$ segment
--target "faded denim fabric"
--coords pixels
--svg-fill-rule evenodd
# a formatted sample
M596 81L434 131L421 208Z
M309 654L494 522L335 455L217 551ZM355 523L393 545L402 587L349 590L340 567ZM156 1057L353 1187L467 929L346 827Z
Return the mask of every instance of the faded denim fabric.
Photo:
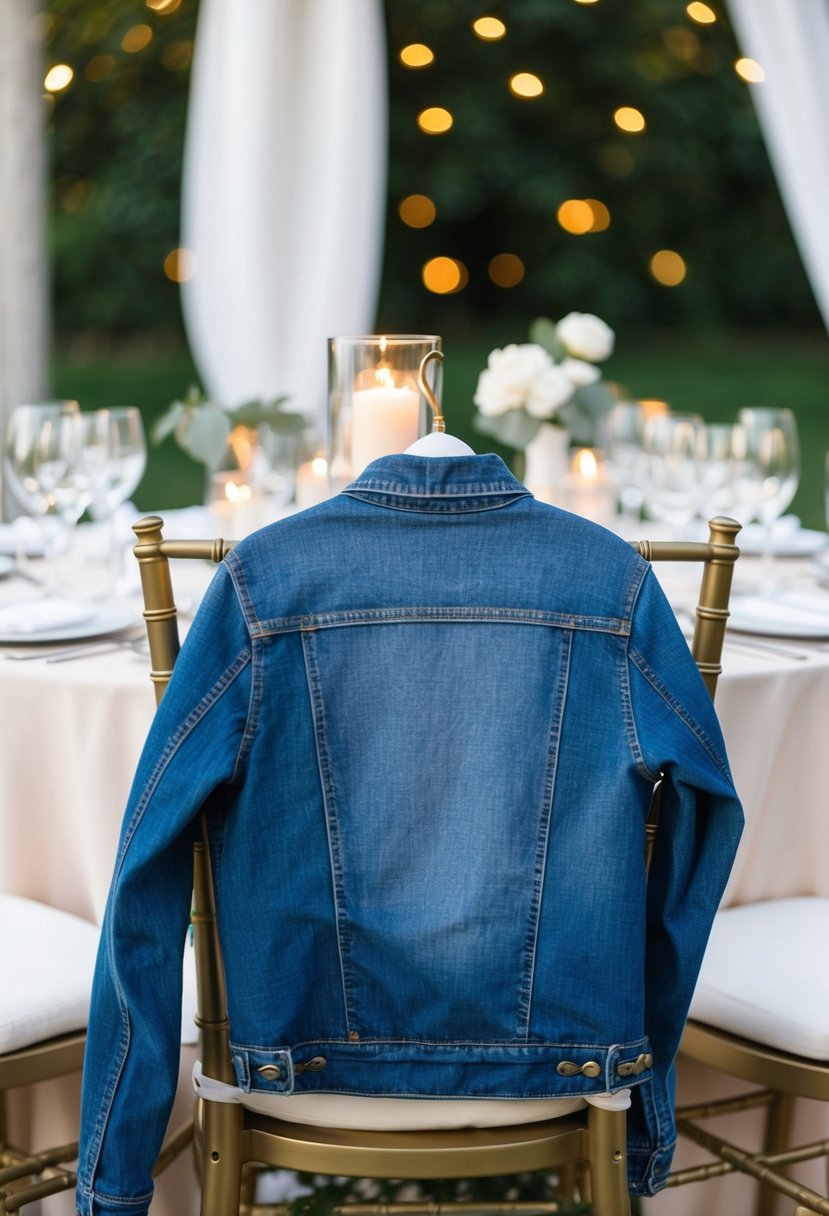
M243 1089L415 1097L551 1097L634 1088L629 1139L631 1188L650 1195L664 1182L674 1146L673 1061L713 917L731 866L742 822L713 708L654 573L628 545L598 526L534 500L495 455L431 458L401 455L377 460L338 497L260 531L238 545L219 569L187 638L142 756L125 816L94 986L84 1080L78 1213L143 1213L177 1077L182 950L191 897L191 848L202 806L208 809L236 1072ZM645 818L658 774L664 773L661 833L647 890L643 863ZM654 1067L630 1076L631 1062L650 1051ZM594 1061L596 1076L557 1067ZM326 1059L321 1071L297 1069L316 1055ZM256 1072L266 1063L280 1069L274 1080Z

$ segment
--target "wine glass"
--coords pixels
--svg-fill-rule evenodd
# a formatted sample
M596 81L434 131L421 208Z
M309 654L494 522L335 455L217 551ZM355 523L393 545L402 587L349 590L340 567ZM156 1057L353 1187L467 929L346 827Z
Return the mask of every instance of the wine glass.
M635 527L639 522L644 499L643 488L643 450L644 412L638 402L618 402L610 411L605 420L605 442L608 470L611 478L616 486L623 530L628 523Z
M732 423L706 423L703 430L700 461L701 481L700 513L704 523L715 514L739 518L739 501L737 483L737 464L738 452L742 450L744 443L739 425Z
M792 502L799 482L800 468L799 440L795 415L789 408L742 408L738 413L739 435L736 465L737 469L736 484L738 500L749 519L754 519L761 525L763 537L762 554L764 575L767 581L772 568L773 544L773 524Z
M82 438L81 469L87 483L89 495L88 511L94 520L108 522L107 556L109 568L108 593L114 592L117 586L124 546L120 545L116 533L116 514L118 509L133 493L142 478L146 466L147 452L141 412L135 407L115 407L82 414Z
M40 520L47 559L47 594L55 591L54 558L61 536L77 523L89 500L79 465L81 439L80 414L76 401L55 401L43 403L17 405L10 416L4 447L4 473L13 494L20 506Z
M702 488L701 483L703 453L704 423L700 415L672 413L653 416L645 422L643 434L643 452L645 483L645 504L649 514L656 519L684 531L694 518L701 503Z

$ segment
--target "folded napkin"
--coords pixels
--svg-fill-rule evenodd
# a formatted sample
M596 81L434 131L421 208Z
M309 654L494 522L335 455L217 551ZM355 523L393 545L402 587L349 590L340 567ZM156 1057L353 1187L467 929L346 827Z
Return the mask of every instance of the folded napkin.
M20 555L28 557L38 557L44 555L44 542L42 533L36 522L31 518L22 516L9 523L0 525L0 555L13 557Z
M19 602L6 606L0 607L0 634L8 637L18 635L23 638L29 635L67 628L85 623L93 617L94 613L91 607L56 597L49 597L44 599Z
M768 596L739 595L732 597L729 627L739 630L785 635L822 636L829 633L829 595L819 592L795 591Z

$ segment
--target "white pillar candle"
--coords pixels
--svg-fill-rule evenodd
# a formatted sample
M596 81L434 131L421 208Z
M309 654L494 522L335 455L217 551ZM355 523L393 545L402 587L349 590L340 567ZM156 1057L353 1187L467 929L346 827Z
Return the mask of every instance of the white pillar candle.
M378 386L353 391L352 397L351 446L352 469L355 475L362 471L372 461L384 455L402 452L419 438L420 401L418 392L410 388L396 386L390 372L381 369L377 371Z
M217 472L212 475L210 510L214 527L229 539L240 539L262 526L263 516L261 500L247 481L244 471L231 472Z

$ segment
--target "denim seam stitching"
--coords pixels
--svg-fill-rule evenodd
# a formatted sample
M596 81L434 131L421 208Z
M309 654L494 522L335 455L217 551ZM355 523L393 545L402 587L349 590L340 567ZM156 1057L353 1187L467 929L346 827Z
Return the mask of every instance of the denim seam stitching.
M498 607L438 606L421 605L390 608L349 609L266 619L258 621L251 637L264 637L279 633L375 624L404 623L485 623L526 624L591 632L601 632L616 636L626 637L630 636L631 623L629 618L624 618L553 612L545 610Z
M238 656L171 736L148 779L131 820L124 833L124 839L118 855L110 896L111 902L117 888L127 851L158 784L173 756L194 729L248 663L246 650ZM105 1127L109 1119L113 1100L129 1050L130 1040L128 1008L117 972L113 962L112 975L124 1030L122 1039L119 1043L120 1054L115 1057L108 1082L105 1087L87 1157L93 1158L89 1172L90 1181L94 1177L99 1161ZM116 957L112 938L114 918L109 917L108 945L111 959Z
M231 1039L231 1045L240 1050L255 1051L267 1054L293 1052L306 1048L326 1045L351 1047L358 1056L364 1048L375 1046L388 1045L437 1047L441 1049L466 1049L473 1047L509 1048L524 1052L534 1051L541 1048L559 1051L577 1049L596 1051L631 1051L649 1042L647 1034L637 1039L608 1046L604 1043L591 1042L543 1040L537 1041L511 1039L507 1040L442 1040L407 1038L362 1038L358 1044L346 1038L335 1038L327 1037L299 1041L288 1047L284 1046L279 1047L241 1043ZM371 1059L365 1059L363 1063L370 1063Z
M730 781L730 776L713 742L686 709L670 691L649 665L641 653L631 647L630 654L634 664L649 684L688 728L698 741L723 777Z
M140 1197L134 1198L127 1198L115 1196L101 1191L94 1190L88 1193L88 1197L95 1200L124 1207L133 1207L144 1206L152 1199L154 1192L151 1191Z
M567 691L572 650L572 634L567 634L563 641L558 678L554 692L554 702L549 731L544 796L541 813L537 827L537 842L533 876L533 886L524 952L524 979L519 998L519 1029L523 1020L523 1033L526 1041L529 1037L537 944L546 867L548 844L560 744L561 728Z
M304 661L312 711L318 766L325 810L325 819L336 923L338 951L343 990L343 1008L347 1033L351 1033L353 1018L353 986L351 978L350 951L344 928L344 880L338 824L335 811L335 794L331 759L328 750L324 706L313 632L303 632L302 639Z
M493 502L486 502L472 497L440 500L428 499L405 501L393 496L385 495L370 496L355 493L347 495L372 505L387 509L417 513L426 513L444 515L479 513L500 509L521 500L519 496L502 497Z

